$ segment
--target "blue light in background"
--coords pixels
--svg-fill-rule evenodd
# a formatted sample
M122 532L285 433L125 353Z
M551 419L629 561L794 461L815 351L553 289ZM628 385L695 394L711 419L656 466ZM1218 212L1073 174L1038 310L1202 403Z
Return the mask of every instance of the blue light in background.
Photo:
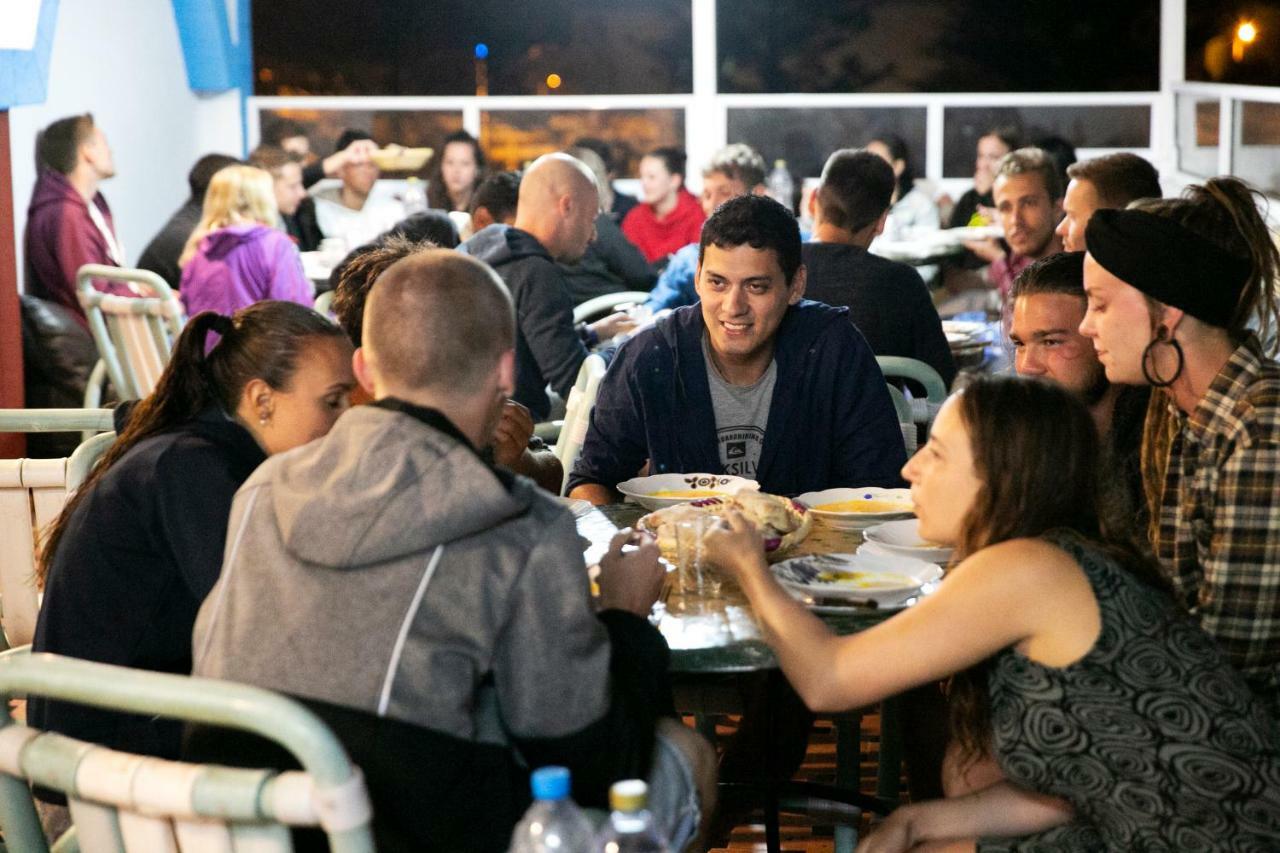
M475 59L483 60L488 57L489 51L487 44L483 43L476 43L474 50Z

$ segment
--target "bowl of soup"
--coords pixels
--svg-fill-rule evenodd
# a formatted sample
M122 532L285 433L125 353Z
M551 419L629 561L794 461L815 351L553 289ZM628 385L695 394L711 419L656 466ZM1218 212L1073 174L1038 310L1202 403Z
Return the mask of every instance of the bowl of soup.
M741 491L759 491L759 484L754 481L736 476L699 473L686 474L665 474L634 478L618 484L616 488L623 494L648 509L653 510L701 499L734 495Z
M835 488L802 494L796 499L806 505L818 523L841 530L858 530L889 520L909 518L914 514L914 506L908 488L888 489L876 487L858 488Z
M924 539L919 532L917 519L911 519L883 522L867 528L864 532L864 540L884 552L922 560L940 565L946 565L952 557L953 550L950 546Z

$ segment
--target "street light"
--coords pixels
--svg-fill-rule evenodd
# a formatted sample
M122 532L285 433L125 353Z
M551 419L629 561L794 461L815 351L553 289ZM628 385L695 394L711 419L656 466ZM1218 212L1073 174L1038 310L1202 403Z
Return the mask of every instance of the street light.
M1234 61L1241 63L1244 59L1246 48L1257 40L1258 28L1252 21L1242 21L1236 28L1232 42L1232 57Z

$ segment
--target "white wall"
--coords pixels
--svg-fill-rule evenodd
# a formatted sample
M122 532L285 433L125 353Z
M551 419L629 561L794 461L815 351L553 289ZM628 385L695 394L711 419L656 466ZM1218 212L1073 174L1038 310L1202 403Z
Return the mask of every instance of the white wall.
M199 155L215 151L238 156L242 154L239 94L235 90L214 96L198 96L189 89L171 0L61 0L52 52L47 101L43 104L12 108L10 117L13 192L20 287L23 276L22 237L35 174L34 143L37 131L54 120L74 113L92 112L112 148L118 174L102 185L130 264L135 262L152 236L189 194L185 175Z

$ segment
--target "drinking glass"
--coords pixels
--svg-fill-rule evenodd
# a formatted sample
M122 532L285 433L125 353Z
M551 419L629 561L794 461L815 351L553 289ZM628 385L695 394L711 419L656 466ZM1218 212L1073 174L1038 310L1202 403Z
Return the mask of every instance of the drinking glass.
M703 542L704 535L721 521L716 515L702 515L676 524L677 566L677 587L682 596L708 599L721 597L722 579L706 560Z

